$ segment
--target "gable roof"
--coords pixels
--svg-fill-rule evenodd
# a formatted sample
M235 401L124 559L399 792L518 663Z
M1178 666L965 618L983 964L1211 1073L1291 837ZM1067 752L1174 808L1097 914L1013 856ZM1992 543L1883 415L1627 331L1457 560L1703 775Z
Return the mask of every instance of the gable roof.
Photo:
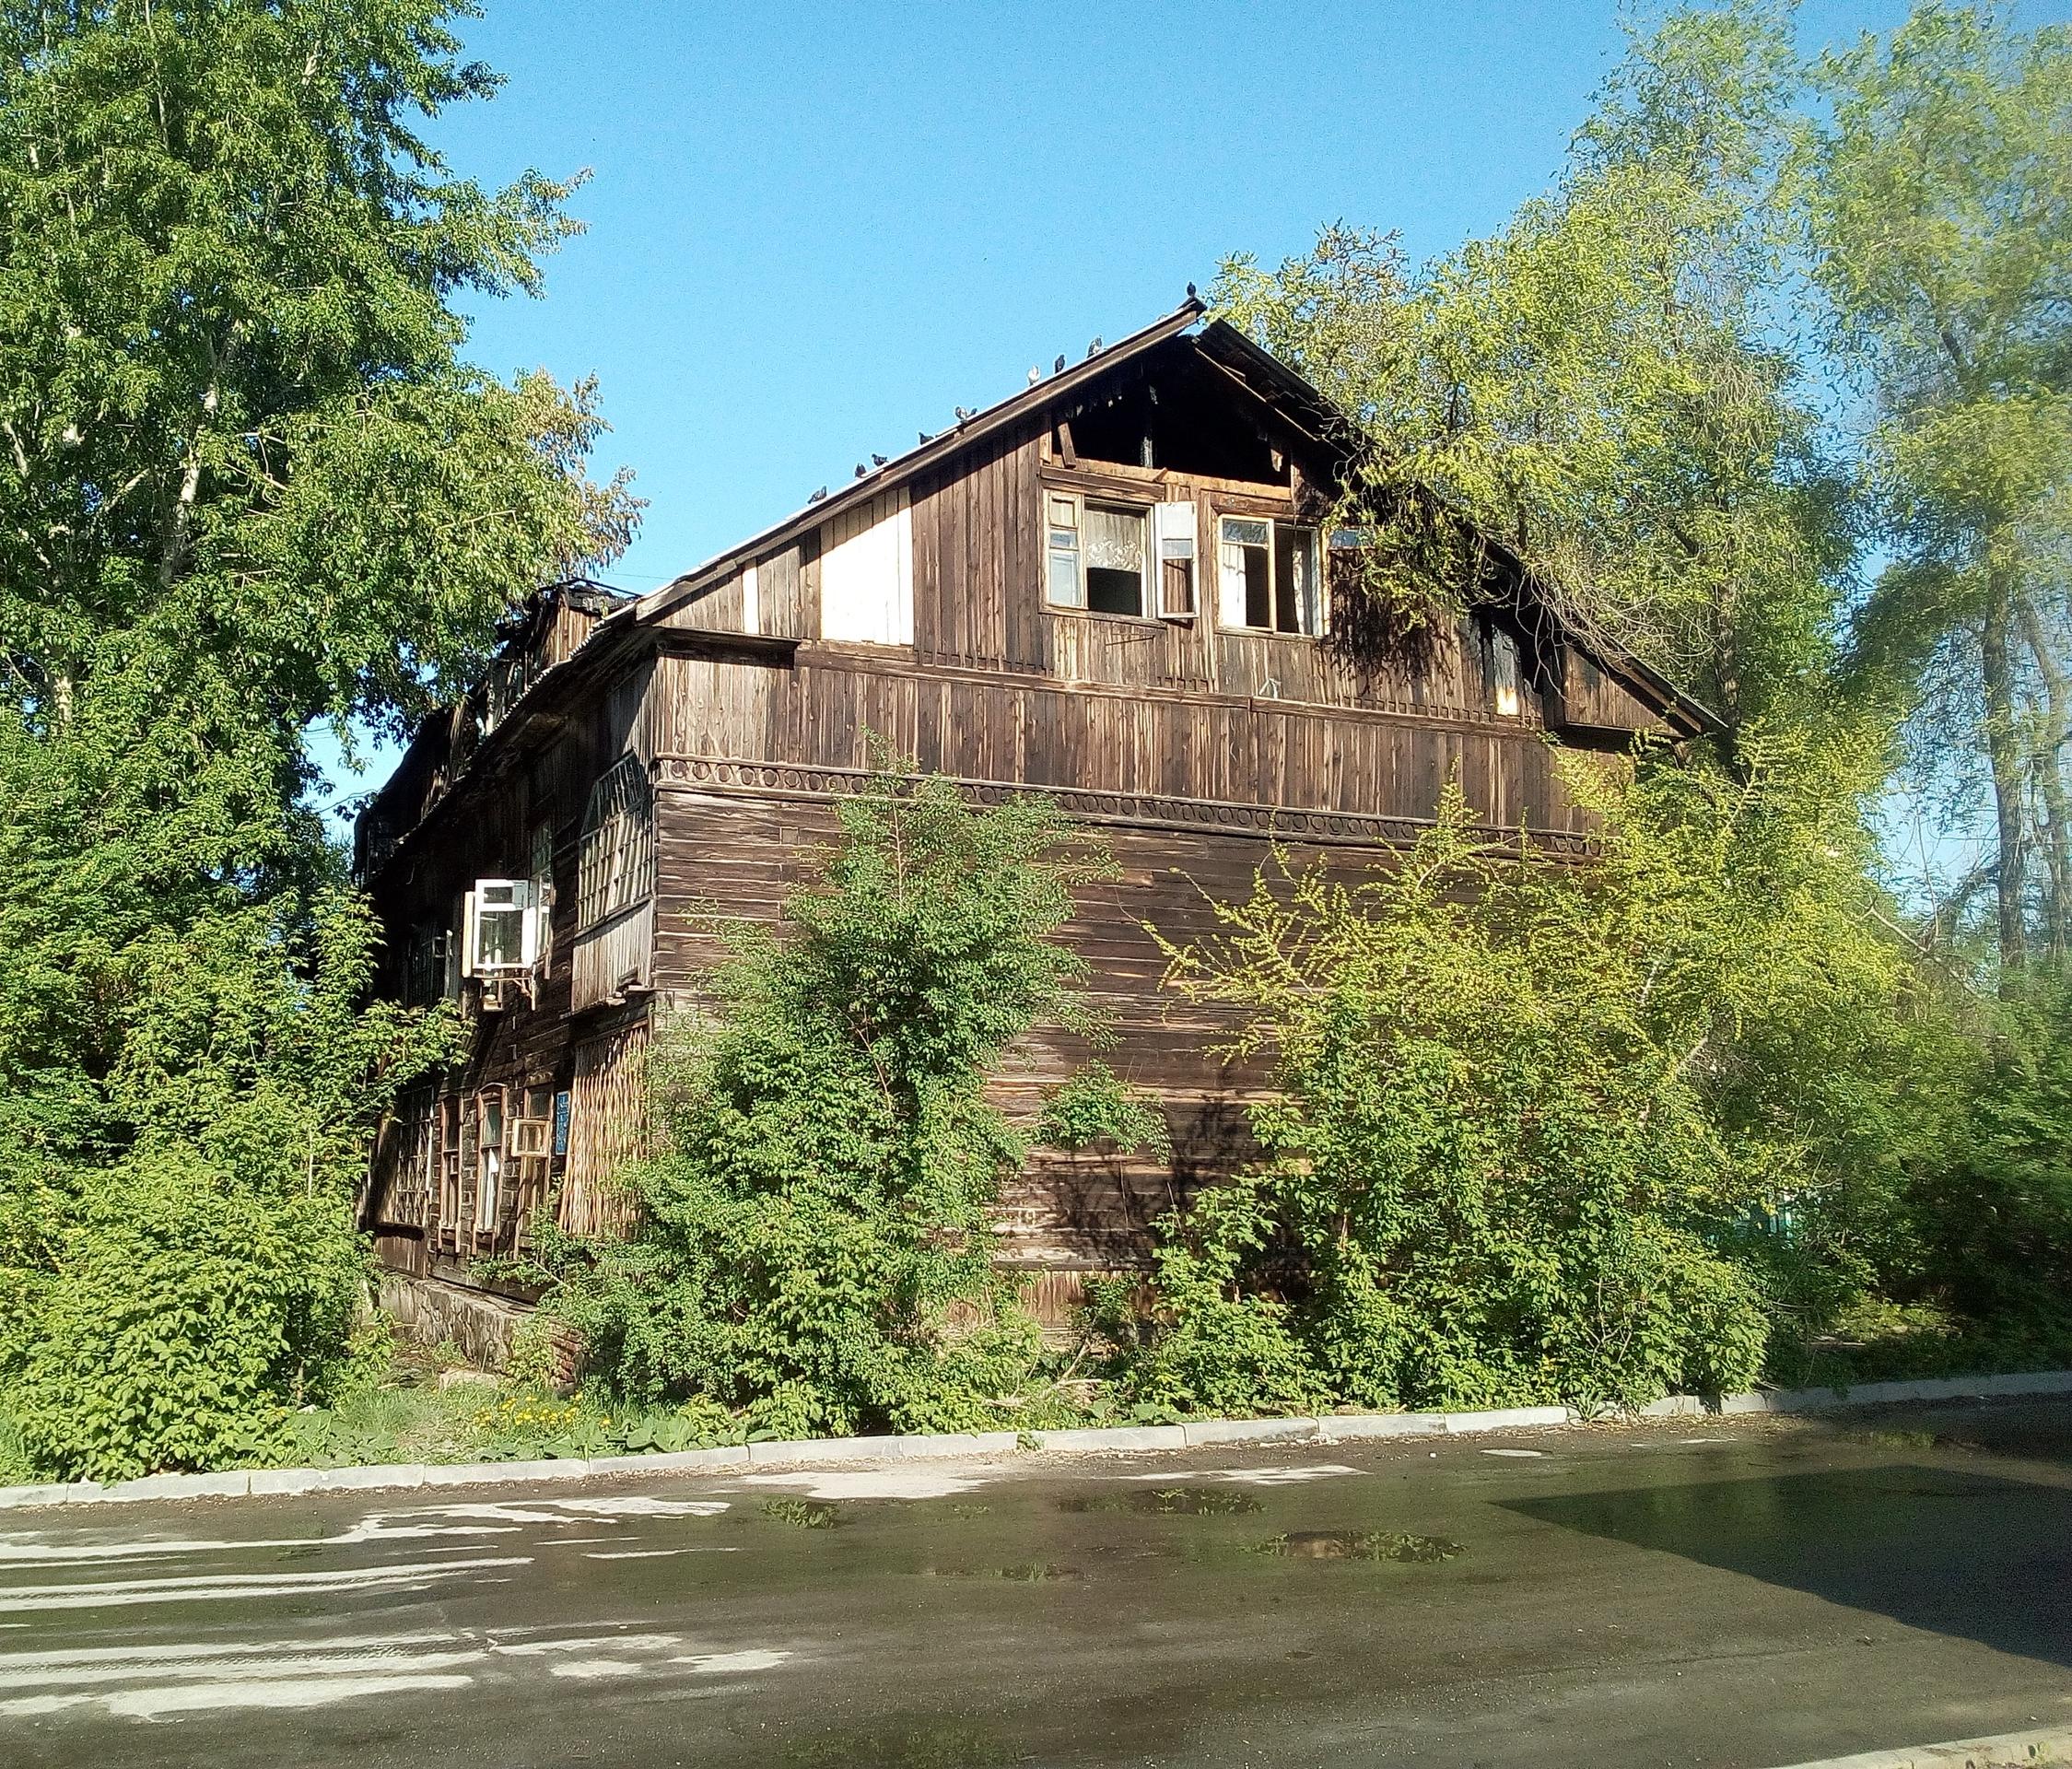
M729 547L640 599L639 620L660 619L724 576L731 569L818 526L837 513L910 482L922 474L1054 403L1065 399L1191 327L1207 310L1192 293L1178 308L1128 336L982 410L960 416L952 428L932 436L824 497L817 495L797 512Z
M650 625L722 582L735 568L802 537L839 513L906 485L995 435L1065 401L1193 328L1208 311L1190 288L1187 301L1138 331L976 413L961 414L954 427L872 468L832 492L817 495L790 515L742 540L608 616L601 627ZM1212 319L1190 339L1198 356L1297 431L1328 451L1347 456L1366 444L1357 422L1296 370L1223 319ZM1586 642L1568 638L1642 699L1659 708L1684 736L1720 732L1726 728L1720 717L1621 648L1598 638ZM1538 588L1539 579L1516 551L1493 536L1485 536L1492 556L1502 559L1521 585Z

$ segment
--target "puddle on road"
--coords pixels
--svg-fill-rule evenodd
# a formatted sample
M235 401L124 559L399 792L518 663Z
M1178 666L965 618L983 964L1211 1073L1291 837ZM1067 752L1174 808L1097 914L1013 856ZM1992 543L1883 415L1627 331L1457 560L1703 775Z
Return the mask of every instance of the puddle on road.
M1293 1531L1272 1537L1255 1545L1254 1552L1279 1558L1321 1560L1351 1560L1425 1564L1452 1560L1466 1552L1464 1544L1451 1539L1387 1531Z
M1264 1510L1261 1501L1246 1494L1221 1488L1174 1486L1147 1491L1070 1496L1058 1500L1058 1509L1073 1514L1115 1513L1136 1515L1192 1516L1227 1516L1255 1514Z
M1076 1580L1084 1576L1077 1569L1060 1566L1048 1562L1034 1561L994 1567L962 1567L931 1566L923 1569L923 1576L979 1579L999 1579L1011 1582L1035 1584L1063 1580Z
M781 1497L765 1501L761 1507L762 1514L772 1520L796 1528L812 1529L835 1528L844 1520L836 1504L793 1497Z

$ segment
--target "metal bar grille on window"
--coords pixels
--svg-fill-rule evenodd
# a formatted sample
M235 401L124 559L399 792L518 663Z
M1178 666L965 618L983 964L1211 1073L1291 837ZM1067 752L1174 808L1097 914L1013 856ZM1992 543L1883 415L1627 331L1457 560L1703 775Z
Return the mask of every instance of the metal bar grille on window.
M578 873L579 926L588 928L646 898L652 890L653 868L652 790L638 756L628 754L603 776L592 789L580 838Z

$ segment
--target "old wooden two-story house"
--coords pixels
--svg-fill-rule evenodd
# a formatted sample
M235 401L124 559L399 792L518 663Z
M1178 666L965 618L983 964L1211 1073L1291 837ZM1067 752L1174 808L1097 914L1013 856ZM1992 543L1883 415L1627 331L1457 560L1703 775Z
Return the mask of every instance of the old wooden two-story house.
M1165 1099L1175 1138L1174 1163L1046 1155L1009 1190L1007 1255L1035 1271L1038 1308L1062 1306L1082 1273L1139 1258L1148 1218L1232 1156L1247 1085L1206 1054L1215 1029L1160 991L1161 957L1143 922L1181 939L1204 925L1204 893L1243 894L1272 838L1361 864L1383 860L1426 824L1449 777L1492 828L1574 846L1584 823L1560 790L1547 739L1625 748L1641 731L1694 736L1710 717L1634 661L1564 635L1500 547L1481 604L1413 661L1378 668L1334 632L1333 554L1364 535L1319 526L1348 458L1350 429L1314 388L1191 299L1176 312L874 467L653 593L632 600L584 582L542 590L479 691L424 728L357 826L357 866L389 929L388 988L412 1002L458 995L475 1018L466 1062L408 1095L377 1149L364 1210L405 1312L439 1314L486 1285L476 1262L512 1249L539 1209L586 1233L624 1218L612 1177L641 1136L640 1057L661 1013L695 992L716 947L689 910L771 916L880 748L991 795L1038 788L1109 837L1122 878L1089 895L1071 931L1120 1032L1117 1069ZM1083 1054L1037 1037L999 1088L1024 1107Z

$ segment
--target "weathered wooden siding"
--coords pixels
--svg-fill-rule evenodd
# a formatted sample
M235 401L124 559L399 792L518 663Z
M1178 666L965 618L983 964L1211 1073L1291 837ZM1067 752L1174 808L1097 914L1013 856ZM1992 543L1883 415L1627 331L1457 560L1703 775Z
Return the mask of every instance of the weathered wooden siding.
M1583 833L1584 818L1562 795L1538 721L1462 710L1448 717L1116 685L1069 685L1002 673L918 666L903 648L802 646L794 659L743 662L673 657L659 659L650 713L657 762L693 767L702 778L755 780L771 770L868 767L876 744L927 769L974 781L1012 782L1117 799L1186 800L1154 814L1185 825L1265 829L1285 812L1327 812L1392 819L1409 828L1431 817L1446 779L1457 777L1472 809L1491 826L1571 837Z
M1086 890L1062 935L1089 964L1088 992L1119 1036L1104 1056L1128 1082L1158 1096L1174 1134L1176 1158L1170 1166L1146 1157L1040 1151L1007 1190L1000 1220L1011 1260L1035 1269L1111 1270L1141 1259L1150 1223L1200 1184L1226 1171L1250 1149L1244 1109L1266 1084L1258 1063L1225 1065L1209 1053L1237 1030L1228 1014L1181 1001L1161 988L1165 958L1145 924L1183 943L1212 931L1207 898L1245 896L1261 867L1273 876L1282 863L1263 828L1210 830L1132 822L1141 810L1102 819L1119 876ZM721 915L776 920L786 891L804 874L803 855L836 839L835 797L860 783L860 775L791 769L713 772L664 759L657 793L661 857L656 968L661 1000L682 1008L699 1003L708 969L722 952L713 923ZM989 1092L1020 1122L1035 1119L1048 1092L1093 1053L1080 1039L1042 1027L1013 1048ZM1336 837L1303 837L1282 849L1291 868L1320 861L1350 872L1388 862L1395 847L1380 821L1339 819Z
M1631 685L1573 649L1528 635L1497 585L1473 614L1372 654L1340 608L1319 638L1259 632L1221 623L1219 520L1225 515L1315 521L1331 469L1310 433L1176 339L1113 378L975 439L952 458L797 522L661 599L655 627L566 604L531 630L523 668L505 659L504 694L479 695L420 734L364 830L377 901L395 943L384 986L396 990L408 929L427 920L457 926L459 896L476 877L528 875L533 831L550 825L556 896L551 950L533 1001L483 1018L467 1060L439 1083L440 1100L472 1104L483 1087L552 1088L570 1096L569 1149L550 1169L564 1225L591 1234L626 1220L610 1175L644 1146L638 1080L655 1013L696 1002L720 947L715 916L776 917L813 849L835 838L834 803L885 758L954 778L980 799L1036 788L1107 836L1122 875L1087 893L1068 932L1120 1036L1110 1060L1165 1103L1176 1160L1041 1154L1012 1188L1002 1215L1014 1254L1064 1297L1070 1272L1130 1263L1153 1217L1247 1151L1245 1107L1266 1077L1210 1055L1233 1026L1162 991L1163 956L1145 922L1181 943L1209 931L1205 896L1242 896L1277 846L1351 870L1383 863L1428 825L1451 780L1486 827L1572 850L1586 839L1586 818L1563 794L1546 734L1554 728L1604 749L1657 720ZM1141 506L1193 504L1197 544L1192 617L1117 616L1046 605L1044 497L1052 491ZM429 1187L395 1132L378 1147L366 1213L387 1259L406 1271L465 1277L470 1260L519 1244L515 1201L480 1233L472 1209L477 1164L472 1109L457 1119L458 1184ZM656 788L654 895L577 937L576 852L590 786L626 751L639 756ZM993 1092L1020 1118L1088 1053L1041 1031L1014 1050ZM1520 706L1499 714L1493 633L1518 643Z

